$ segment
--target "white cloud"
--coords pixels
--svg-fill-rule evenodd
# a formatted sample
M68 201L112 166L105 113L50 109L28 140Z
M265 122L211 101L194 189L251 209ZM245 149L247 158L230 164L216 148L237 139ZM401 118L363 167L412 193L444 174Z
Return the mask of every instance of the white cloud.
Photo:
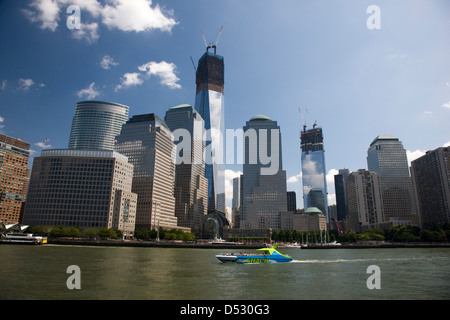
M158 62L152 61L144 64L138 67L139 70L146 73L149 77L153 75L160 77L160 83L167 86L172 89L177 89L181 88L181 85L177 83L180 79L176 76L175 72L176 66L174 63L168 63L165 61Z
M450 88L450 82L446 82L445 85Z
M156 29L170 32L173 27L178 23L171 17L166 16L158 5L155 5L152 9L152 0L116 0L112 2L113 6L107 5L103 8L102 13L103 18L102 22L110 28L117 28L123 31L133 31L138 32Z
M388 56L389 61L390 60L397 59L403 59L407 56L404 54L392 54Z
M3 123L4 122L4 118L0 116L0 123Z
M29 89L34 83L35 82L31 79L26 79L20 78L19 81L19 88L17 89L25 91L29 90Z
M115 62L113 58L108 55L105 55L100 63L101 67L106 70L111 68L111 66L116 66L120 63Z
M446 143L441 147L449 147L450 145L450 141Z
M28 20L33 23L39 23L41 29L47 29L51 31L55 31L60 23L65 27L65 23L68 16L66 10L69 5L77 5L80 9L82 25L81 29L74 29L70 30L72 35L75 39L83 39L92 43L99 37L97 32L99 23L102 23L111 29L118 29L124 31L130 31L139 32L156 30L171 32L172 28L179 23L173 17L173 12L164 10L157 4L152 6L152 0L108 0L104 6L97 0L32 0L28 8L21 10Z
M407 150L407 156L408 164L409 168L411 166L411 162L424 155L425 155L426 152L418 149L414 151Z
M433 112L431 111L424 111L424 114L429 115L433 114Z
M331 205L337 204L336 203L335 191L334 182L334 176L338 174L340 172L336 169L332 169L330 170L329 170L326 176L327 190L327 198L329 207Z
M92 82L88 87L77 92L78 97L80 98L85 97L88 99L93 99L100 94L99 91L96 90L94 86L95 86L95 82Z
M5 90L7 85L7 80L2 80L0 87L1 91Z
M41 24L40 29L48 29L52 31L55 31L58 25L59 17L60 5L61 5L58 1L50 0L35 0L29 5L35 10L22 9L23 14L32 22L40 22Z
M450 101L448 102L443 104L442 107L444 107L450 109Z
M299 174L292 176L287 179L287 183L289 184L290 183L297 183L301 180L302 176L302 172L299 173Z
M72 38L80 40L85 40L89 43L94 43L99 37L97 30L98 30L98 25L97 23L93 23L83 24L82 22L80 29L73 29L71 33Z
M49 144L46 144L42 142L37 142L39 143L35 143L35 145L41 148L50 148L53 147Z
M127 88L131 86L140 85L144 82L143 81L140 77L140 74L136 72L132 73L125 73L122 79L121 77L121 81L122 80L121 84L117 85L115 89L115 91L117 91L123 88Z

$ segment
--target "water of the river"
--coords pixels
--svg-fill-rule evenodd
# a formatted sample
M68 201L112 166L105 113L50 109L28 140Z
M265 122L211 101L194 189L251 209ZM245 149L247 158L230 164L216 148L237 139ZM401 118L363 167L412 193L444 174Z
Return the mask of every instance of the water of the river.
M13 245L0 245L0 299L92 299L211 300L287 300L312 299L450 299L450 249L429 248L423 249L299 249L292 248L278 249L283 253L288 254L295 260L289 263L255 264L222 263L214 257L227 250L210 249L153 248L66 246L47 245L39 246ZM67 281L72 274L67 272L67 268L72 265L79 266L78 278L72 277L69 282L73 284L79 283L81 289L68 289ZM378 266L380 270L368 272L368 266ZM380 288L368 289L368 278L371 285L379 284Z

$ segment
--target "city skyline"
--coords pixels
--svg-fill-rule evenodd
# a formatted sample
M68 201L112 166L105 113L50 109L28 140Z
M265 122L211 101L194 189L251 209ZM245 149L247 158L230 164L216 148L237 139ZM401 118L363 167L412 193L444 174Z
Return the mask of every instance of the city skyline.
M249 1L245 3L193 1L187 5L173 1L143 1L107 3L94 1L71 1L81 9L81 29L68 29L67 1L1 2L0 7L0 39L4 48L0 54L0 133L30 142L32 152L29 163L44 149L66 149L75 102L86 100L102 100L130 106L130 116L155 112L161 118L169 108L184 103L195 105L195 73L191 59L196 62L206 51L200 31L204 30L207 41L215 40L220 26L224 26L216 54L225 57L226 82L225 123L227 129L242 128L246 120L257 114L265 114L277 121L283 132L283 156L289 191L296 191L298 208L302 203L300 131L304 121L311 128L315 120L325 130L327 181L330 204L334 203L334 177L338 169L347 168L351 171L366 168L366 151L373 138L382 134L394 135L403 141L410 162L418 156L449 143L450 131L447 125L450 109L450 68L447 57L450 47L448 11L450 7L447 1L379 3L382 28L371 30L366 24L370 2L351 1L344 4L293 2L277 3ZM241 165L226 165L226 206L231 207L233 178L243 171ZM134 9L146 13L130 20ZM299 106L304 111L304 120L298 113Z

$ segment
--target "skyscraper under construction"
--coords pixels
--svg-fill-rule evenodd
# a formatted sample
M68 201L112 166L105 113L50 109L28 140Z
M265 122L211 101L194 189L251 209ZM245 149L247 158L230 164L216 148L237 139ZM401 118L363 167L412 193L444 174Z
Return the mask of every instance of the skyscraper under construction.
M307 130L305 125L301 134L301 146L302 154L301 158L302 164L302 176L303 188L304 208L313 207L318 207L326 217L327 222L329 222L328 211L326 176L323 136L322 128L318 127L315 122L312 129Z
M198 62L198 66L196 70L196 87L195 108L199 113L205 122L206 138L206 155L205 176L208 180L208 212L219 211L225 213L225 194L224 159L224 139L225 135L224 116L224 60L222 56L216 54L216 44L207 44L206 51ZM214 49L214 52L209 52L209 49Z

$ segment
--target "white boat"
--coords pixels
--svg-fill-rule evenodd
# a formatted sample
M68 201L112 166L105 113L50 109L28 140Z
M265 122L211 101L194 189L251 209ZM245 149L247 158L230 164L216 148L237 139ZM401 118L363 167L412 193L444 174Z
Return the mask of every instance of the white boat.
M47 239L46 237L38 236L34 236L33 234L27 233L11 233L9 234L2 234L1 237L1 243L16 244L37 244L35 245L43 244L47 243Z

